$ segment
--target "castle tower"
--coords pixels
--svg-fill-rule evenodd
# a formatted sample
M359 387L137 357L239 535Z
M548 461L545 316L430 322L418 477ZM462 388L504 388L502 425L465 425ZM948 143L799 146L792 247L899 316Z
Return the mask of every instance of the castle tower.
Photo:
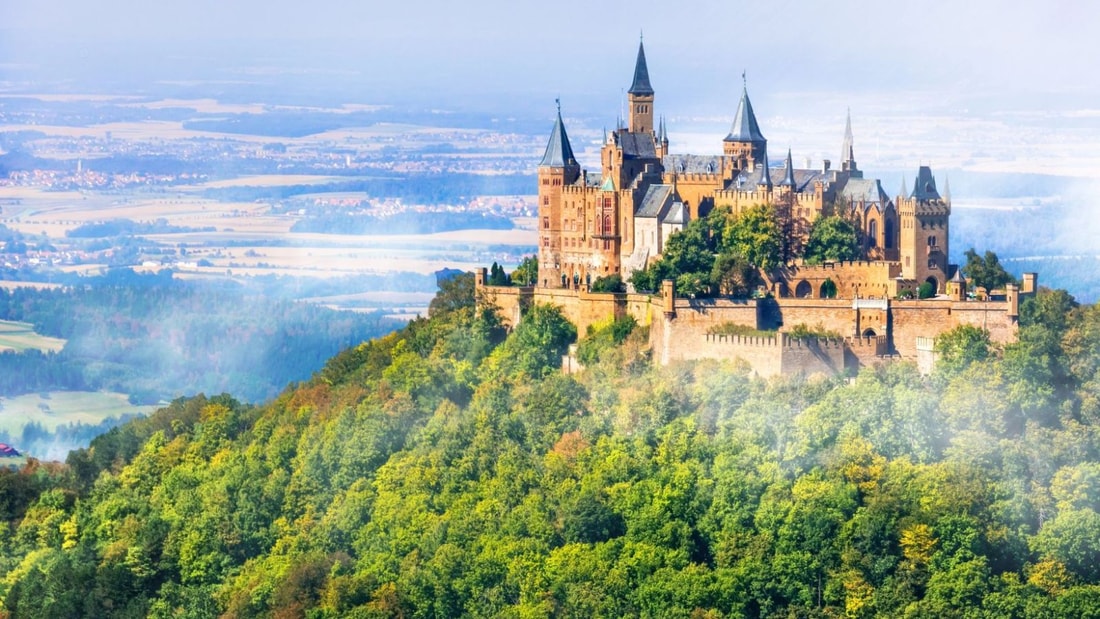
M747 93L747 84L744 88L730 132L723 140L723 150L725 155L733 159L735 167L742 169L750 168L752 163L759 162L764 156L767 142L761 132Z
M562 197L563 187L575 183L580 175L580 168L576 160L563 123L558 101L557 117L544 154L538 168L539 257L539 269L538 286L562 287L561 275L562 225Z
M664 116L662 116L658 127L656 139L656 150L658 159L662 159L669 154L669 144Z
M655 94L650 82L643 44L640 40L632 85L628 92L628 100L630 107L630 114L628 124L628 130L633 133L653 133L654 129L653 115L653 106Z
M853 135L851 125L850 108L847 114L845 131L842 145L841 162L841 171L848 172L851 178L863 178L862 171L858 170L854 156Z
M921 165L910 196L900 196L897 205L900 223L899 248L903 278L916 281L918 285L925 282L932 283L936 293L944 292L948 273L950 202L940 196L930 167Z

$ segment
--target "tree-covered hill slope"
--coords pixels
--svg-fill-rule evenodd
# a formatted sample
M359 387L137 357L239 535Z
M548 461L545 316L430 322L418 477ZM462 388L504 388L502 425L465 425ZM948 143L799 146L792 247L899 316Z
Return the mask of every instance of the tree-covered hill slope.
M647 359L643 329L615 322L580 339L587 369L570 377L559 372L560 355L576 333L554 308L537 306L508 334L491 312L474 309L472 282L457 277L433 303L431 317L337 355L314 378L260 407L244 406L227 396L179 400L154 415L112 430L60 466L35 463L0 477L0 600L11 617L1023 617L1100 617L1100 308L1075 306L1063 293L1044 293L1026 306L1020 344L993 350L978 330L952 332L940 342L942 362L934 377L922 378L907 364L865 371L852 380L760 381L736 365L708 362L656 367Z

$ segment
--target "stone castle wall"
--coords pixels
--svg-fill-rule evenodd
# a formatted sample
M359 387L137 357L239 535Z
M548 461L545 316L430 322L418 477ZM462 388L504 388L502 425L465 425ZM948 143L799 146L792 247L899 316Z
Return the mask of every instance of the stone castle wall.
M584 289L484 286L484 278L478 278L479 302L495 304L506 323L517 325L525 309L535 302L559 306L566 318L575 324L582 338L589 326L615 317L632 316L642 325L649 325L654 360L661 364L690 359L744 359L760 375L831 373L868 366L898 357L930 364L929 342L942 333L962 324L988 329L992 341L1002 343L1015 341L1017 332L1017 304L1013 301L964 301L941 298L924 300L862 299L687 299L629 293L592 293ZM800 323L814 330L832 331L841 337L835 340L797 340L785 334ZM759 337L713 335L718 326L729 324L777 332L775 336Z

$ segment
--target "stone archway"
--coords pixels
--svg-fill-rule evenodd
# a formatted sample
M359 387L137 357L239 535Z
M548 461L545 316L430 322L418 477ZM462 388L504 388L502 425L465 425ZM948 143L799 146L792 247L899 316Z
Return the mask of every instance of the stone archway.
M926 278L925 282L931 285L933 296L939 294L940 288L939 290L938 280L934 276L930 276Z
M876 337L877 333L873 330L875 329L868 328L863 331L862 334L863 337L871 338Z
M809 282L805 280L801 280L797 285L795 289L795 297L800 298L808 298L812 296L813 288Z

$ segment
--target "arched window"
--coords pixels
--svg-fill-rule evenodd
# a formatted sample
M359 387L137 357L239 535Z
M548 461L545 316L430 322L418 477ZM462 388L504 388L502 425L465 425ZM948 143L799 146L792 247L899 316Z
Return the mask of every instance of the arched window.
M610 235L612 229L610 216L606 215L605 214L603 226L603 235Z
M884 247L887 249L894 249L894 224L891 219L887 218L884 223Z
M795 296L799 298L809 298L812 294L812 287L810 283L806 280L802 280L797 284L795 291Z
M871 220L868 225L869 247L876 247L878 235L877 224L877 220Z

